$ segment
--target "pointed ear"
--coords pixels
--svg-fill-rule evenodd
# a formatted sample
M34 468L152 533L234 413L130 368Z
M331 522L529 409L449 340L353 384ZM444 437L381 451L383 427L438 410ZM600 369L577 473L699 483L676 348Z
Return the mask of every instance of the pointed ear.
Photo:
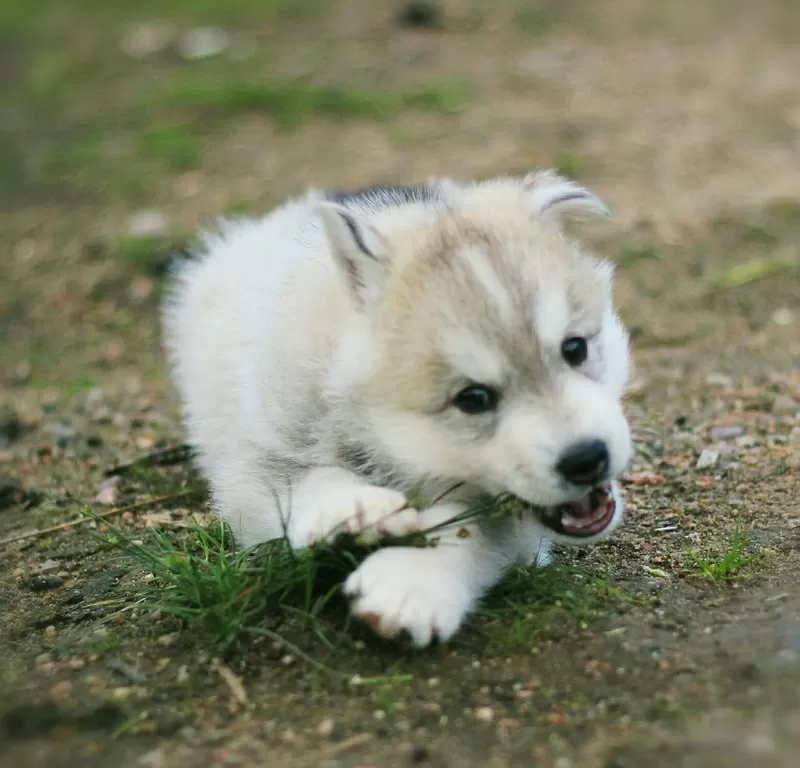
M384 238L374 227L361 216L348 208L339 204L327 201L319 201L317 205L317 214L321 221L332 254L357 304L363 308L380 293L388 272L387 251Z
M578 183L560 176L552 170L540 170L529 174L522 180L530 200L532 213L538 216L551 216L560 220L567 218L584 219L610 217L611 213L604 203L590 190Z

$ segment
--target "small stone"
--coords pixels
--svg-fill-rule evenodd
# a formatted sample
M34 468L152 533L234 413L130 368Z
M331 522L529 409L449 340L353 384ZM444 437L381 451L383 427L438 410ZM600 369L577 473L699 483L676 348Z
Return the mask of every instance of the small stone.
M119 491L118 487L121 479L119 476L112 476L101 483L97 494L94 499L95 503L106 505L113 505L117 502Z
M168 24L148 23L141 23L127 27L120 42L120 46L124 53L132 58L141 59L146 59L166 49L170 44L175 34L174 28Z
M169 765L167 751L167 747L159 747L144 754L137 760L136 765L140 768L165 768Z
M473 716L478 720L485 722L491 722L494 718L494 711L491 707L485 706L475 707L473 711Z
M72 682L64 680L57 683L51 687L50 692L51 697L58 700L64 699L68 697L72 688Z
M150 236L164 234L167 229L167 218L162 213L155 211L141 211L133 216L130 221L128 229L128 233L133 236Z
M64 579L62 577L55 574L48 574L46 575L37 575L32 577L27 583L28 589L34 592L40 592L45 591L59 587L64 583Z
M291 666L296 662L296 658L290 654L286 654L281 659L281 663L285 666Z
M783 326L783 327L792 325L795 321L795 317L793 311L786 307L775 309L771 316L772 322L779 326Z
M706 382L711 385L723 388L729 388L733 387L733 380L731 377L721 373L711 373L706 378Z
M290 728L286 728L281 734L281 741L288 746L301 747L305 744L305 738L302 734L298 734Z
M623 482L637 486L657 486L665 483L666 479L663 475L648 471L643 471L630 474L622 478Z
M720 426L712 428L710 432L710 435L713 440L727 440L743 435L744 429L741 425L731 425L729 426Z
M696 469L701 470L714 468L717 464L720 456L719 451L708 449L704 449L701 453L695 466Z
M327 717L319 723L316 730L318 735L323 738L329 738L333 733L335 726L334 718Z
M32 375L32 366L27 362L22 362L12 367L11 369L9 378L12 385L20 386L28 383Z
M224 30L218 27L196 27L186 32L179 41L178 48L180 55L187 60L198 60L216 56L224 52L230 46L230 37Z
M153 293L155 286L154 280L146 276L141 276L133 280L128 290L128 294L132 300L137 303L143 302L150 298Z
M60 565L58 561L51 559L49 559L35 566L35 570L38 574L42 574L54 571L59 569Z

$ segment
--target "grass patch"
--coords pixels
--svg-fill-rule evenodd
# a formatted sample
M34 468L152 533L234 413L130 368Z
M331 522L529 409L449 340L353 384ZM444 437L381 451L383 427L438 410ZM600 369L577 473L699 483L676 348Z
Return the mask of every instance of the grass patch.
M778 277L790 278L796 275L800 275L800 259L781 257L763 257L749 260L730 268L713 280L710 286L711 291L727 290L741 287L765 280Z
M134 4L117 0L71 0L70 12L76 15L105 22L162 19L193 24L213 23L238 25L273 22L301 18L325 8L321 0L228 0L224 3L217 0L144 0ZM63 9L65 4L59 0L37 0L33 3L22 0L5 0L0 6L0 31L8 34L29 28L42 18L50 18Z
M335 544L324 544L299 552L293 551L285 540L273 541L247 551L237 551L228 527L222 522L208 527L195 523L184 527L183 533L155 529L131 532L118 529L88 510L83 513L105 527L110 534L101 538L147 574L140 590L131 599L136 608L177 617L187 629L200 633L214 650L228 659L255 637L264 637L281 642L289 651L319 670L332 671L303 648L311 637L317 649L337 650L337 640L346 642L350 622L345 602L340 593L342 581L371 553L382 546L435 546L439 526L431 527L422 533L365 546L349 535L338 538ZM548 606L578 612L584 604L583 592L551 589L554 577L549 574L535 582L541 589L532 594L550 594ZM496 499L476 507L447 522L448 526L479 517L504 516L512 510L503 499ZM513 586L521 577L512 577L512 585L505 585L500 603L495 602L495 611L518 610L523 590L530 608L531 587ZM296 643L290 641L295 636L303 638Z
M522 32L528 36L537 37L546 35L553 31L566 22L566 16L563 3L558 0L544 0L520 9L514 14L514 24Z
M617 265L623 268L628 268L642 261L658 260L663 258L661 252L653 246L645 246L637 247L631 246L623 249L617 260Z
M388 120L406 109L416 109L440 113L458 113L469 96L469 89L462 83L443 84L396 92L369 90L361 90L264 80L248 82L230 82L205 80L192 77L177 83L169 90L168 98L182 105L223 114L233 114L241 112L266 112L283 128L296 127L318 118Z
M106 252L107 257L118 262L131 265L140 269L155 277L164 277L176 257L186 252L191 244L190 239L182 236L166 235L128 235L115 238L101 245Z
M289 643L279 633L282 625L290 619L299 620L326 646L333 647L320 614L336 594L341 577L355 566L353 555L344 548L325 548L307 556L293 553L283 541L242 552L235 551L231 534L224 523L208 527L193 524L181 543L160 529L149 531L145 541L112 526L107 542L122 552L125 557L150 574L142 593L137 598L137 607L177 617L185 626L199 632L222 657L229 657L249 638L264 636L283 642L290 650L316 667L323 666L303 651Z
M580 157L572 152L564 151L556 154L552 164L555 171L560 175L573 179L578 179L584 164Z
M545 638L563 634L604 615L617 604L633 602L633 598L611 584L606 578L563 564L553 564L545 568L530 568L513 571L488 596L479 614L486 622L485 627L500 648L530 648ZM508 616L516 617L509 623Z
M693 575L701 576L716 582L730 581L742 577L741 572L755 560L754 556L746 554L748 542L746 532L740 527L735 531L730 544L719 556L714 559L703 557L694 550L690 550L688 554L698 571Z
M198 140L186 126L174 124L154 125L142 135L141 146L144 155L162 161L166 169L176 171L186 170L196 168L200 163L201 156Z
M122 639L119 635L112 632L104 632L104 633L93 636L89 644L89 650L100 658L119 650L123 645Z

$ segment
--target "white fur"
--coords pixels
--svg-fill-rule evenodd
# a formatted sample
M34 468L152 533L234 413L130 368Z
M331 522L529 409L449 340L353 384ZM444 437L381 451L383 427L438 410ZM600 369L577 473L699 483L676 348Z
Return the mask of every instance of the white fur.
M206 237L203 253L177 270L174 289L165 309L165 335L190 441L212 486L215 507L245 546L286 535L296 549L348 532L370 541L440 524L488 494L510 492L535 505L556 505L579 498L587 491L566 486L553 467L573 441L598 437L609 445L612 479L620 473L630 458L630 433L619 403L628 375L627 337L611 305L610 270L566 239L558 227L559 217L603 215L607 210L591 192L545 171L520 180L506 179L461 186L452 181L428 182L439 197L385 205L363 199L334 204L315 194L286 203L262 219L224 224L218 234ZM451 638L483 593L514 563L549 563L550 542L589 544L610 534L622 520L622 502L615 483L616 516L605 532L580 541L554 533L534 516L445 527L435 548L386 547L371 555L344 583L355 612L386 636L408 631L416 645ZM497 412L469 416L451 406L451 398L472 380L503 388ZM575 334L591 337L589 360L575 371L560 356L560 341ZM456 483L461 487L434 506L418 513L405 503L405 493L418 487L431 499Z

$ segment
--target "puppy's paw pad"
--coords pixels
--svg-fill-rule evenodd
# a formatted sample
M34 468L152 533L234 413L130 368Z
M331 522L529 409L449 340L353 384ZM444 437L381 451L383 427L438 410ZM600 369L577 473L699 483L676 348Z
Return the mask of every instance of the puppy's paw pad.
M465 580L466 574L458 568L457 561L434 550L396 547L381 550L372 554L345 582L344 593L351 598L351 611L368 624L378 635L388 638L397 638L405 633L415 647L425 647L433 641L446 642L455 634L473 605L473 596Z
M288 534L290 544L297 549L313 546L324 541L333 541L344 535L358 536L363 543L371 543L383 536L401 536L419 530L419 512L408 506L406 497L398 491L377 486L364 485L337 489L321 496L317 503L290 522Z

